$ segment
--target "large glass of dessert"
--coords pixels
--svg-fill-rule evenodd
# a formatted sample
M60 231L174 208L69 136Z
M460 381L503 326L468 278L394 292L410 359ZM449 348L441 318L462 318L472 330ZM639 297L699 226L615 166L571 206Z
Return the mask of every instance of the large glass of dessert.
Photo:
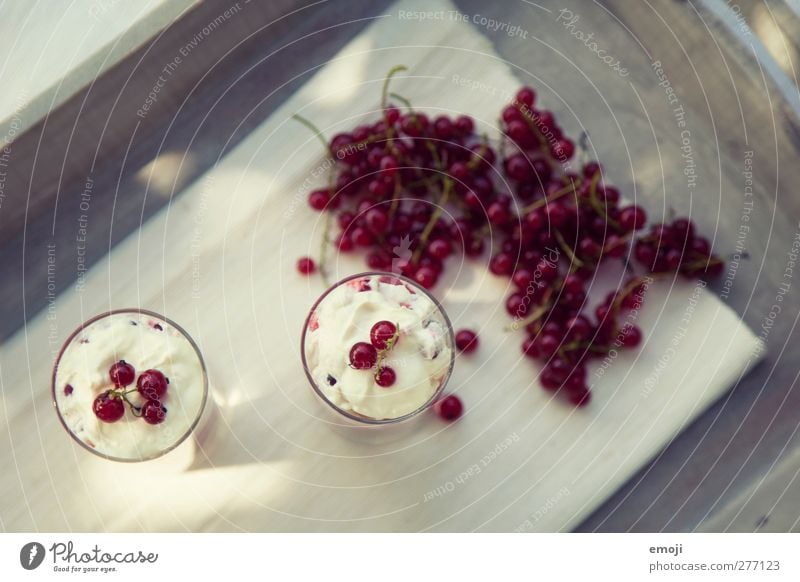
M355 275L341 280L326 291L312 307L304 325L301 341L302 360L306 374L315 393L324 404L351 424L366 425L396 424L417 416L436 402L450 377L454 362L454 342L452 326L441 305L426 290L407 278L395 274L374 272Z
M127 462L143 461L157 458L174 449L189 437L199 422L205 408L209 390L205 363L198 347L191 337L176 323L156 313L139 309L124 309L101 314L87 321L71 334L60 351L52 374L52 395L54 406L65 429L84 448L103 458Z

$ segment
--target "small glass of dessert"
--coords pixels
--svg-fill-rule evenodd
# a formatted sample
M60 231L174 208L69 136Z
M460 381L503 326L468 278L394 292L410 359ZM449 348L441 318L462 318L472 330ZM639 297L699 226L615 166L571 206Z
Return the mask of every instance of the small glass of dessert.
M52 374L52 397L54 406L65 429L84 448L105 459L127 462L151 460L163 456L186 440L198 424L205 408L209 390L205 362L195 342L178 324L156 313L140 309L123 309L101 314L87 321L71 334L60 351Z
M302 363L312 388L321 401L350 426L377 426L402 423L415 417L436 403L449 379L455 360L453 331L449 319L440 304L426 290L407 278L391 273L369 272L348 277L333 285L315 302L305 322L301 340Z

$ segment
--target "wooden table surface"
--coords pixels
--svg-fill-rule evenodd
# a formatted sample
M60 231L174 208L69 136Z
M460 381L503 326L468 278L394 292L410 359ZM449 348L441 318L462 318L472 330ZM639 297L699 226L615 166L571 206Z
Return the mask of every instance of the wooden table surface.
M798 127L794 109L760 65L758 52L742 50L731 32L699 5L664 1L638 4L610 2L569 7L579 18L574 28L591 33L629 68L629 79L650 112L657 143L675 140L675 120L651 71L651 60L660 60L683 105L698 145L696 153L700 187L691 199L677 189L636 188L651 213L668 208L691 214L704 229L715 233L715 249L735 253L746 201L753 201L742 259L725 299L757 333L766 328L767 360L668 446L659 456L581 525L578 530L692 530L708 522L795 449L799 343L792 342L798 311L797 288L789 288L778 317L770 319L798 226L800 200L787 186L797 182ZM6 188L2 211L22 218L3 228L2 336L7 338L48 305L47 244L55 244L66 261L74 261L76 206L63 204L55 213L54 197L76 200L92 182L92 240L87 257L94 263L174 197L177 205L184 186L211 167L271 113L318 67L371 19L385 12L387 3L333 2L274 20L301 5L289 1L266 8L249 6L251 18L230 19L226 33L209 36L166 89L162 101L144 120L135 115L157 72L192 33L227 7L210 1L173 27L147 55L135 54L85 97L107 103L110 94L122 105L84 110L80 98L69 103L14 144L16 182ZM625 132L649 130L631 101L614 88L621 80L597 63L597 56L554 19L562 7L553 3L504 3L498 6L462 0L457 4L462 13L519 25L529 33L528 40L483 28L484 34L522 82L547 83L543 59L565 58L553 107L569 128L584 123L591 135L607 135L608 109L622 118ZM614 141L593 144L613 179L629 192L633 187L626 150ZM56 294L75 284L75 269L60 268L53 284ZM744 158L753 151L753 198L745 196ZM665 166L679 169L680 151L664 147ZM65 128L73 128L81 138L74 143L64 139ZM123 81L132 74L143 76L135 87ZM597 98L588 101L577 94L595 90ZM45 351L37 361L46 366L50 354ZM579 113L569 109L575 101L582 102ZM3 385L3 391L26 389Z

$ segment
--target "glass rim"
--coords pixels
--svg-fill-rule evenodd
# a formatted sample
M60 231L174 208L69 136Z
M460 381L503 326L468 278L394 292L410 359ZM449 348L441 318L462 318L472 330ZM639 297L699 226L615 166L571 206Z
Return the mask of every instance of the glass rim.
M301 358L305 374L314 392L334 411L349 419L365 425L376 426L394 424L408 420L420 414L429 408L437 401L451 377L455 363L455 342L452 324L446 312L440 302L426 289L414 281L400 274L383 271L367 271L345 277L328 287L313 303L304 322L300 343ZM309 367L306 356L306 338L311 317L318 307L333 290L352 280L374 276L387 276L395 278L422 292L433 303L445 322L451 350L450 362L442 381L429 399L418 408L411 412L399 417L383 419L375 419L353 413L342 409L330 401L314 380Z
M66 431L78 444L88 451L99 457L116 462L127 463L135 463L153 460L162 457L182 444L192 434L199 423L207 405L209 386L206 364L201 351L191 335L181 326L172 320L156 312L147 309L137 308L119 308L100 313L87 320L77 327L67 338L60 349L53 366L51 381L51 399L59 420ZM197 356L200 363L203 377L203 396L199 410L195 418L184 434L168 447L151 455L138 458L120 457L100 452L90 446L77 436L67 424L61 412L56 395L56 380L59 364L65 351L81 331L98 321L115 314L134 313L156 318L175 328L190 344Z

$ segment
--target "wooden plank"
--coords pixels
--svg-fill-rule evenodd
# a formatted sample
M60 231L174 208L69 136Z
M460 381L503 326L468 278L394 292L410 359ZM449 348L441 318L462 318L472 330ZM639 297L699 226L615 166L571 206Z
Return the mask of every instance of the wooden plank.
M517 84L482 35L460 20L419 23L399 18L396 8L358 37L237 148L94 267L82 290L60 294L52 319L43 312L0 350L3 395L0 449L11 451L11 469L0 476L0 499L1 515L5 529L92 530L563 530L573 528L667 442L738 379L752 363L756 341L737 316L710 293L683 281L655 286L641 319L648 340L640 352L620 356L598 381L594 406L580 413L555 401L535 386L536 369L518 353L518 336L502 332L506 318L498 301L507 284L488 275L482 263L453 270L438 292L456 325L478 327L484 342L478 358L459 360L452 386L467 402L468 414L452 426L428 417L411 438L376 444L344 438L319 420L298 362L299 327L309 306L322 289L317 279L300 279L293 269L296 257L318 247L319 218L305 207L306 179L320 162L314 138L298 130L289 118L296 110L317 121L325 132L333 132L374 109L385 71L399 61L410 65L412 78L399 79L395 88L427 111L467 111L492 134L500 98L490 92L453 89L455 74L507 91ZM95 312L124 304L139 304L167 314L185 325L207 356L221 417L214 432L195 450L186 449L155 464L132 466L101 462L75 447L58 426L47 399L48 366L41 364L43 345L54 349L76 324ZM640 130L627 136L634 167L653 152L653 134ZM159 496L133 496L123 510L103 492L115 487L146 491L158 478ZM580 77L566 74L562 63L553 63L540 75L565 83L565 90L580 86ZM362 268L360 261L342 258L333 268L341 276ZM678 345L670 366L662 372L656 367L676 336ZM572 91L574 111L591 106L591 96ZM33 417L39 438L22 438ZM562 102L545 92L541 99L568 110ZM430 10L431 3L409 2L402 6ZM645 391L646 381L655 375L659 389ZM632 110L623 121L631 124L641 114ZM28 393L6 390L11 385L29 387ZM442 1L436 6L448 13L453 7Z

